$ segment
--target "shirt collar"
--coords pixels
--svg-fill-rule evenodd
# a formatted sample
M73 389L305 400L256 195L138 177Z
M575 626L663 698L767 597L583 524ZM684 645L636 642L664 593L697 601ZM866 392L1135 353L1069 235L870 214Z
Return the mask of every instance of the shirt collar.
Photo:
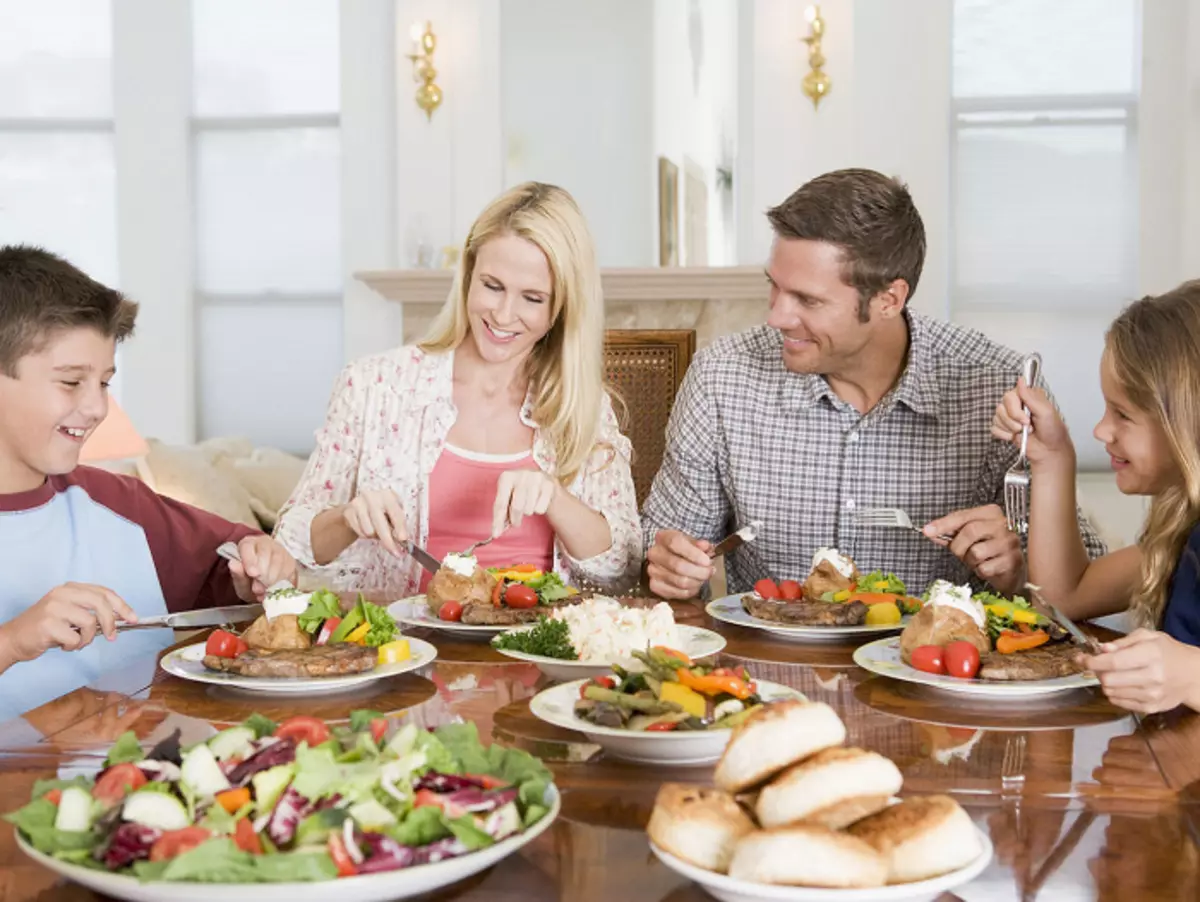
M937 417L941 413L940 393L934 371L928 324L924 317L910 313L905 309L904 315L909 331L908 359L899 381L889 394L893 400L904 404L916 413ZM833 405L842 404L824 377L816 374L798 374L787 371L779 357L779 364L784 374L780 387L781 408L789 410L800 410L813 407L824 397ZM781 353L783 340L779 339Z

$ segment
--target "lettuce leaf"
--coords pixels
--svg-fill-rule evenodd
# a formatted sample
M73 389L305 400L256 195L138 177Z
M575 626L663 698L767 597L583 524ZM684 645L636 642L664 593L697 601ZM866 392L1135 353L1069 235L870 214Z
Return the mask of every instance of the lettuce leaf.
M213 883L251 883L256 881L255 856L237 849L232 840L227 838L214 838L170 860L161 862L137 861L132 865L135 875L143 881L167 881Z
M569 596L571 592L563 582L559 574L553 571L546 571L540 577L526 582L537 594L541 603L547 603L563 599Z
M307 609L298 616L298 624L300 628L311 634L319 630L324 620L341 616L341 608L338 596L326 589L320 589L311 595Z
M145 754L134 731L126 731L118 739L110 749L105 760L106 767L121 763L136 762L145 759Z
M459 757L441 741L437 733L420 730L415 737L412 750L421 752L424 756L425 762L424 768L442 773L463 773L465 765Z
M469 723L449 724L435 729L434 734L443 745L461 764L462 772L493 776L518 787L518 806L521 810L523 821L528 825L536 821L529 819L530 811L536 807L545 812L544 800L546 791L554 776L539 759L521 749L507 748L495 743L485 749L480 741L475 723Z
M360 597L359 603L362 607L365 620L370 624L370 628L364 640L366 645L373 647L379 647L393 640L399 631L395 620L384 607L372 603Z
M387 833L403 845L420 846L451 835L451 829L446 825L442 810L433 804L414 809L398 824L388 829Z
M99 838L95 831L63 831L55 829L54 825L59 808L47 799L40 796L21 808L3 816L5 820L15 825L18 829L38 851L59 857L75 852L90 851L97 845Z
M864 576L860 576L855 591L864 592L882 592L902 595L906 594L906 587L903 581L891 573L885 573L879 569Z
M354 732L361 732L369 730L373 721L379 719L386 719L384 714L378 711L367 709L358 709L351 712L349 716L349 723L350 729Z
M494 841L490 835L476 825L474 817L470 813L455 819L443 819L447 829L465 845L469 850L474 851L494 844Z
M314 882L335 879L338 873L337 868L326 850L303 850L290 853L256 856L254 861L257 880L261 882Z
M255 738L262 738L273 735L278 726L275 722L264 716L258 713L254 713L242 723L242 726L252 730L255 734Z

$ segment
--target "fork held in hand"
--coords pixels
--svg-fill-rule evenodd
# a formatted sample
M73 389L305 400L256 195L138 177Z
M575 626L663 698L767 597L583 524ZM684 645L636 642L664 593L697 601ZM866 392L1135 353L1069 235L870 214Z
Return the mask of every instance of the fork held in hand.
M1022 535L1026 534L1028 523L1028 501L1030 482L1026 459L1027 445L1031 424L1027 423L1022 430L1021 442L1017 461L1004 475L1004 502L1007 525L1010 530ZM1039 377L1041 366L1040 354L1034 353L1024 359L1022 376L1027 386L1034 387ZM1023 406L1023 410L1027 417L1031 414L1027 407Z

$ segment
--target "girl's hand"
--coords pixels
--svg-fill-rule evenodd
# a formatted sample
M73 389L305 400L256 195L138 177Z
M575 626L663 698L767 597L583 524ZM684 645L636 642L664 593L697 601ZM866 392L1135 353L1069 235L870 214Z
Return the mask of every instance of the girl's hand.
M1026 424L1032 423L1028 439L1026 455L1032 466L1045 463L1074 452L1073 446L1067 427L1043 389L1027 387L1023 379L1019 379L1016 387L1005 394L996 409L991 426L991 434L999 439L1020 445L1022 430ZM1027 415L1022 408L1023 404L1030 411Z
M342 515L345 523L357 537L367 539L377 539L388 552L396 556L400 555L399 543L405 543L409 538L405 522L405 511L397 495L390 489L370 489L362 492L344 507Z
M502 473L498 481L496 498L494 502L492 536L498 536L508 525L519 526L524 516L544 515L563 489L559 483L541 470L510 470Z
M1180 642L1161 632L1138 628L1127 636L1101 646L1102 654L1082 657L1083 665L1096 674L1108 699L1115 705L1140 713L1151 713L1170 710L1182 704L1195 706L1200 695L1200 649Z

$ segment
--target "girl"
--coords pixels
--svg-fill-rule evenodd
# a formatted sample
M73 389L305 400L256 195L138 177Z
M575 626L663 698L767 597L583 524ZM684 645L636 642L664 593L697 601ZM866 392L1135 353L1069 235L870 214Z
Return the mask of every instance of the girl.
M404 544L410 539L438 558L495 535L475 553L481 566L532 564L575 582L616 589L636 580L641 562L640 528L630 464L630 443L620 432L603 378L604 313L598 266L586 222L569 193L551 185L528 182L505 193L486 208L469 231L450 296L423 342L352 363L341 375L306 472L281 514L277 537L299 560L328 583L402 597L414 595L429 579Z
M1167 710L1182 704L1200 710L1200 279L1160 296L1143 298L1127 308L1108 330L1100 374L1106 412L1093 433L1110 454L1119 490L1154 497L1138 543L1089 562L1080 539L1075 510L1075 452L1066 427L1044 393L1020 383L1000 401L991 430L997 438L1019 442L1022 426L1031 422L1028 449L1032 483L1027 560L1030 579L1071 618L1086 619L1128 610L1139 629L1102 647L1102 654L1083 658L1087 667L1097 674L1110 701L1140 713Z

